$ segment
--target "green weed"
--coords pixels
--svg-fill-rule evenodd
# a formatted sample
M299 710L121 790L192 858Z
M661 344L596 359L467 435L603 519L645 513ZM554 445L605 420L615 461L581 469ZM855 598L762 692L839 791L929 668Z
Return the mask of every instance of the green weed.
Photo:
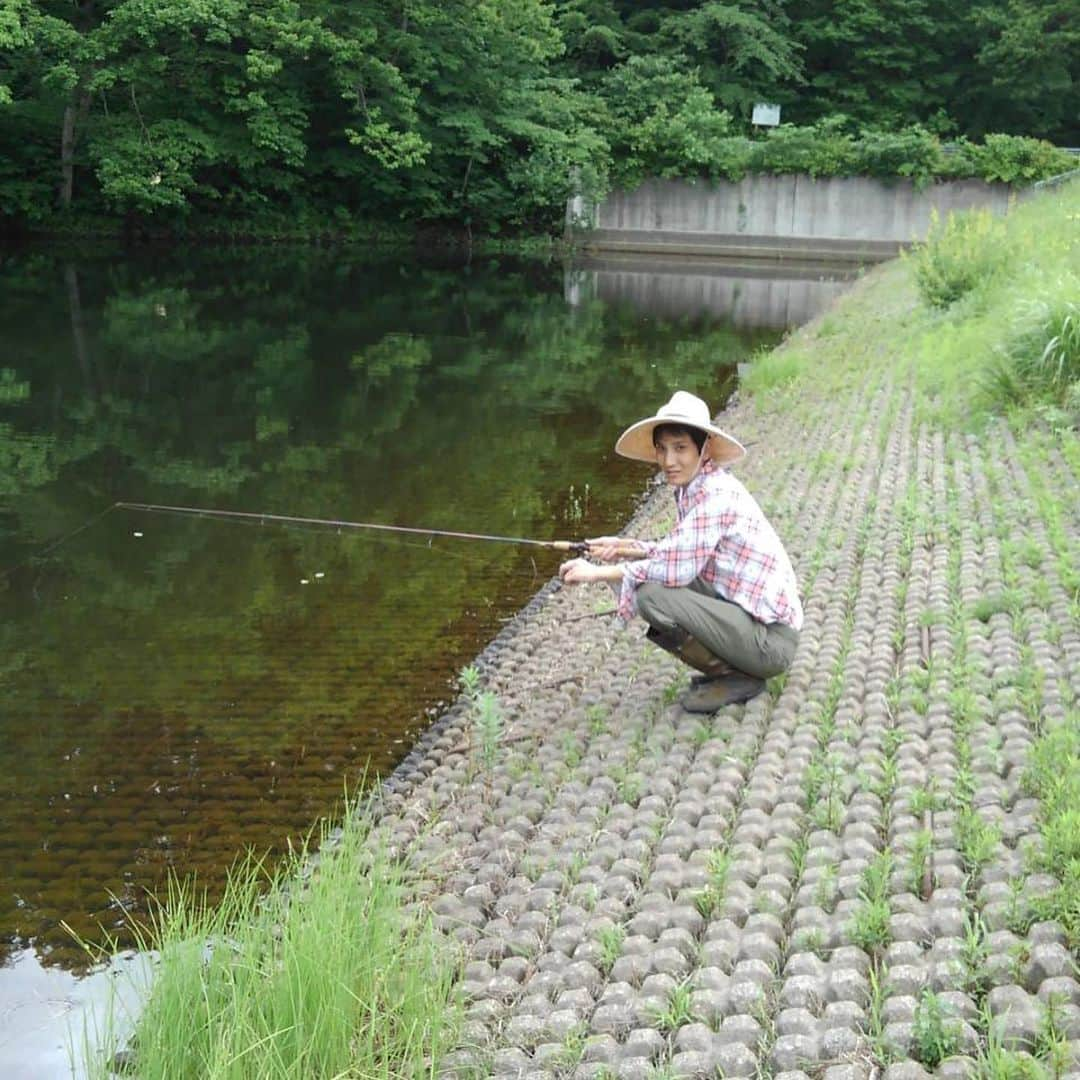
M657 1028L663 1032L670 1034L689 1023L692 1019L692 987L685 982L675 987L670 994L666 1007L656 1013L654 1018Z
M932 868L933 834L928 830L920 830L914 837L910 859L907 885L912 893L926 900L933 887Z
M594 738L608 733L608 709L605 705L598 703L589 706L586 710L586 718L588 733Z
M479 693L474 702L474 729L478 738L481 762L489 779L494 768L498 749L503 733L503 716L497 697L492 691L484 691Z
M860 903L847 927L848 935L852 942L869 954L876 955L888 945L891 939L889 923L891 913L888 898L889 881L892 870L892 855L887 851L883 851L864 869L859 896Z
M955 828L958 845L965 869L970 874L975 874L992 861L1000 841L1000 827L995 823L987 823L969 806L964 806L958 812Z
M988 284L1003 268L1009 256L1004 224L988 210L975 210L960 214L949 214L943 223L935 212L925 241L914 246L905 258L912 267L913 276L922 299L931 307L946 308L971 292L979 286Z
M971 608L971 616L986 624L994 614L1018 611L1024 599L1016 590L1008 590L979 599Z
M938 995L928 990L924 990L918 1001L914 1017L912 1038L913 1042L912 1053L914 1058L930 1069L935 1069L947 1058L956 1054L961 1046L960 1040L961 1028L950 1016Z
M601 951L600 960L601 970L605 977L609 974L614 962L619 958L625 938L625 930L623 926L617 924L603 927L598 934L598 942Z

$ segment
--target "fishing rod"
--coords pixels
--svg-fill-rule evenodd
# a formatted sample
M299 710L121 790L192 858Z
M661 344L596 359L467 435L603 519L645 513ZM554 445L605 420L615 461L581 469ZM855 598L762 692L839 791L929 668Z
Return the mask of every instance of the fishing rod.
M331 528L378 531L467 540L472 540L544 547L555 551L585 554L591 549L588 541L555 540L549 541L528 538L376 523L317 518L192 507L118 501L113 507L128 510L208 517L229 520L244 520L264 523L316 525ZM642 548L636 544L628 543L618 546L617 552L620 557L634 558L644 555Z

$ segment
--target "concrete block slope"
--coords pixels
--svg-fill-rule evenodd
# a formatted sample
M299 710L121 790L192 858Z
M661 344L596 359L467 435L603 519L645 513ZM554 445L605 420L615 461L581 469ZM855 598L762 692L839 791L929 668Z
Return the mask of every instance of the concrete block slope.
M1061 1075L1080 1075L1080 981L1061 926L1031 919L1031 904L1056 882L1035 870L1030 851L1039 844L1039 809L1023 783L1026 760L1043 722L1062 717L1077 693L1080 638L1053 548L1062 528L1022 494L1035 484L1076 482L1061 457L1027 460L1003 429L991 440L926 427L906 381L873 364L846 393L808 397L801 410L783 413L737 404L723 421L755 448L738 470L786 539L805 593L806 623L795 666L762 697L704 718L684 713L675 700L689 672L643 640L641 624L619 633L602 613L612 606L607 588L548 589L482 659L484 687L497 696L505 725L496 747L486 755L464 700L454 706L388 784L380 829L418 875L417 896L459 951L466 1020L460 1044L440 1065L444 1077L551 1078L737 1077L886 1078L971 1075L987 1054L1004 1051L1048 1069L1051 1042ZM670 508L658 492L631 525L639 536L663 530Z

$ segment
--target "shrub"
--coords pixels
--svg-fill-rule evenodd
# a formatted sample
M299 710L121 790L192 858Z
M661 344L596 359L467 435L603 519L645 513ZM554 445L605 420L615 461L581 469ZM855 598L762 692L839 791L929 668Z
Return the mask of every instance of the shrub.
M859 174L880 177L908 177L920 186L930 182L944 167L944 157L940 142L936 136L918 125L897 131L885 131L870 129L863 132L855 148L854 167Z
M851 175L858 172L855 139L843 130L845 119L837 116L809 126L782 125L769 131L765 140L755 145L751 164L754 172L781 174L786 173L803 173L813 177L822 176Z
M1008 254L1004 224L987 210L980 210L948 215L943 224L935 212L925 243L915 245L907 257L911 260L916 283L923 301L932 306L945 308L994 277L1007 262Z
M1072 156L1044 140L1005 134L988 134L981 146L966 143L963 152L972 163L975 174L988 181L1015 184L1030 183L1069 171L1078 164Z

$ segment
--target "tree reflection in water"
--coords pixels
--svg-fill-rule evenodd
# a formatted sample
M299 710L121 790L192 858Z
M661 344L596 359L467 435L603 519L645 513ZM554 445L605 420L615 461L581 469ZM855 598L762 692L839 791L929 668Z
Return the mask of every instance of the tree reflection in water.
M611 531L626 518L647 474L611 457L616 432L682 386L718 402L741 359L776 332L735 331L721 319L660 321L594 299L567 306L559 265L502 261L462 268L433 268L402 260L350 262L339 253L261 250L248 258L227 252L76 261L43 254L19 255L0 268L0 312L7 340L0 371L0 569L22 564L0 579L0 693L0 859L7 870L0 900L0 940L8 947L34 942L43 957L76 965L79 957L60 919L92 939L119 929L169 871L192 873L214 894L235 854L246 846L276 850L322 815L367 768L386 773L450 690L454 674L553 572L556 556L491 545L416 541L114 512L47 554L40 552L119 499L406 524L544 538Z

